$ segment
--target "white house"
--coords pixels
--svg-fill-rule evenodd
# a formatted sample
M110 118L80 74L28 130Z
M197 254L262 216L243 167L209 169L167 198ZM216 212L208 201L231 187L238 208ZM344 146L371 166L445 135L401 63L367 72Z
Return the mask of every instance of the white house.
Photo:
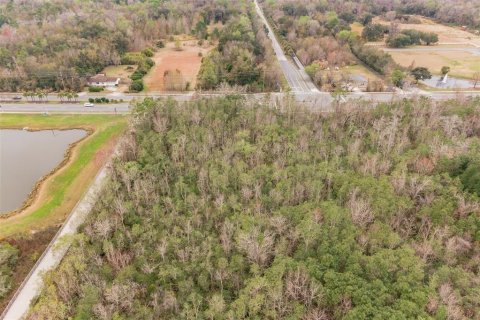
M119 82L120 82L120 78L114 77L109 77L105 75L107 74L101 73L91 77L87 80L88 85L92 86L109 87L118 86Z

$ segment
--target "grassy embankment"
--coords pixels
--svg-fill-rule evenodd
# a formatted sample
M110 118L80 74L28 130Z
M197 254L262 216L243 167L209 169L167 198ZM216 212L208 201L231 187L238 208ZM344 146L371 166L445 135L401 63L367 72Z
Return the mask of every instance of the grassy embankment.
M0 240L14 236L19 236L35 232L61 223L84 193L108 155L113 150L114 142L126 127L126 120L125 116L101 115L53 115L47 117L40 115L3 114L0 118L0 128L22 128L28 126L31 130L46 129L57 129L82 128L90 131L89 136L82 140L71 149L70 156L65 165L56 171L42 183L35 197L29 206L22 211L7 218L0 219Z

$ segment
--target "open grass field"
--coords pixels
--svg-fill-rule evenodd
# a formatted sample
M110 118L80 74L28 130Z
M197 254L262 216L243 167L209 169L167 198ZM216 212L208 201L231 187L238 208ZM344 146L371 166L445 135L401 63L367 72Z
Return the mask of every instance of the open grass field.
M480 71L480 36L473 34L458 27L454 27L440 24L430 19L419 16L414 16L415 19L421 23L400 23L398 26L400 30L409 29L413 29L425 32L433 32L437 34L439 38L438 44L431 46L416 46L400 49L392 49L386 48L384 43L369 43L378 46L390 54L396 63L404 67L415 66L427 67L434 75L439 75L442 66L449 66L451 69L450 75L454 77L466 79L471 79L474 73ZM391 23L380 17L375 17L373 22L388 25Z
M119 65L115 66L108 66L101 72L104 73L108 76L114 77L118 77L122 78L122 80L126 79L135 71L136 67L135 65Z
M46 129L82 128L90 131L90 135L82 140L71 149L70 155L65 164L50 176L40 185L37 193L30 206L18 213L6 218L0 218L0 240L11 237L16 237L26 234L32 234L44 229L61 224L84 193L100 168L113 150L116 138L125 130L127 120L124 116L104 115L52 115L47 117L40 115L2 114L0 118L0 128L21 128L27 126L33 130Z
M475 55L469 52L463 51L410 51L407 49L400 49L402 50L389 51L389 53L398 64L405 67L409 67L410 65L426 67L433 73L431 74L440 75L442 66L448 66L451 68L450 75L459 78L471 79L474 73L480 71L480 55Z
M194 90L196 83L197 75L200 69L202 57L208 53L214 46L200 46L197 44L197 40L180 41L180 51L176 50L174 42L167 43L165 48L159 49L155 54L153 58L155 65L144 78L145 87L147 92L157 92L172 91L168 84L164 82L164 76L166 71L175 72L176 70L180 71L183 84L189 83L189 90Z
M346 66L342 68L341 67L341 71L346 73L352 76L359 76L365 78L368 82L368 80L373 81L381 80L381 78L378 74L361 64L357 64L357 65L350 66Z
M424 17L418 16L414 16L422 23L400 23L399 26L400 30L407 29L413 29L425 32L433 32L439 35L439 44L468 44L472 46L480 46L480 36L471 33L467 31L463 30L459 27L454 27L441 24L435 22L430 19ZM375 17L373 22L387 25L390 23L379 17Z

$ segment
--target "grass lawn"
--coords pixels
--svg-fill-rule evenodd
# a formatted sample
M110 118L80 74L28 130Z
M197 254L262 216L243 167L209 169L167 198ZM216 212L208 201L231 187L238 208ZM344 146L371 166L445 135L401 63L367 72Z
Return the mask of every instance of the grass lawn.
M411 65L426 67L433 73L431 74L439 75L442 66L449 66L451 69L449 75L454 77L466 79L471 79L474 73L480 71L480 58L469 52L457 51L420 52L404 51L391 51L393 52L388 52L397 63L404 67L407 67Z
M369 69L363 65L359 63L360 64L350 66L346 66L342 68L341 67L341 71L345 72L351 75L358 75L363 77L371 81L377 80L381 80L381 76L380 76L373 71Z
M136 70L137 66L135 65L117 65L115 66L109 66L105 68L102 72L106 74L108 76L114 77L127 78Z
M125 92L127 91L130 80L129 78L133 72L137 69L137 65L117 65L115 66L108 66L101 72L104 73L110 77L119 77L121 80L119 85L117 89L120 92Z
M36 196L31 205L21 212L7 218L0 218L0 239L15 236L19 236L36 232L52 226L61 224L84 193L114 147L116 138L125 130L127 121L126 116L108 115L57 115L45 116L41 115L1 114L0 119L0 128L22 128L27 126L31 129L56 129L79 128L87 129L91 132L89 136L82 140L71 150L71 154L66 164L43 182Z

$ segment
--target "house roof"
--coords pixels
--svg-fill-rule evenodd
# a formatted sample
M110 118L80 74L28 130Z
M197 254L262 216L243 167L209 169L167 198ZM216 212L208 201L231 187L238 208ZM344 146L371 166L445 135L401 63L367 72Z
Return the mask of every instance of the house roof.
M104 74L105 73L101 73L99 74L98 74L89 78L88 81L89 82L115 82L119 79L116 77L109 77Z

